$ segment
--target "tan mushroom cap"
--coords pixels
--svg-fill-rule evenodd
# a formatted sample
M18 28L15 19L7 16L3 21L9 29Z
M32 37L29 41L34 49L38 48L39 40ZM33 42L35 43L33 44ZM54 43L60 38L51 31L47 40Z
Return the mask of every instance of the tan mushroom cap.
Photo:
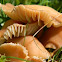
M20 23L20 22L15 20L9 19L11 20L8 20L5 22L3 27L1 28L4 29L5 29L9 26L15 23Z
M3 36L5 31L6 31L6 28L14 23L20 23L20 22L12 20L12 19L8 20L4 23L4 25L0 31L0 37L2 37Z
M6 22L3 28L7 27L6 31L4 32L4 35L3 35L5 39L8 40L9 38L12 39L13 35L14 37L25 36L25 32L26 32L26 35L33 35L41 27L38 25L38 22L30 23L30 24L25 24L26 25L18 24L18 23L14 23L14 21L13 22L14 24L12 24L12 22L11 22L12 20L10 20ZM6 23L8 22L13 25L8 26L9 24ZM8 27L7 27L8 26Z
M54 49L62 47L62 27L56 28L52 27L50 28L46 31L41 39L41 41L46 48L53 48Z
M42 22L43 20L44 24L50 23L46 26L49 27L51 27L52 23L54 27L58 27L62 26L62 14L58 12L52 8L51 8L47 6L33 5L22 5L14 6L9 3L5 5L0 4L0 7L2 7L4 12L6 13L4 14L7 14L11 19L19 21L25 23L29 22L29 23L37 21L41 21ZM9 7L10 5L10 9Z
M0 30L0 44L4 43L5 41L5 39L3 37L4 33L6 30L7 29L4 29Z
M20 44L8 43L4 43L6 44L2 44L0 47L0 53L1 55L10 56L16 57L24 59L26 59L27 61L28 57L28 52L25 47ZM12 61L9 62L26 62L24 61L23 61L15 59L8 59Z
M0 29L0 37L2 37L3 36L5 31L6 31L6 29L2 29L1 31Z
M4 23L4 25L0 31L0 37L2 37L3 36L5 31L6 31L6 28L14 23L20 23L20 22L12 20L12 19L8 20Z
M34 41L33 38L33 36L27 36L26 35L25 40L24 42L24 37L14 38L12 40L8 40L8 42L12 42L21 44L25 46L28 51L28 54L30 58L33 58L34 56L39 58L46 59L50 57L50 54L49 53L39 41L34 37Z
M46 60L41 58L40 56L40 58L36 56L31 57L33 58L27 59L34 62L46 62Z

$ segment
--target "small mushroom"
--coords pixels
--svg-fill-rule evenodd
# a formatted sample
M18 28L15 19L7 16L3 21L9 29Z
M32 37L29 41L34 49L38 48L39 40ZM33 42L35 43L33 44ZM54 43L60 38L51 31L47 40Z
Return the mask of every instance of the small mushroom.
M4 43L6 44L2 44L0 47L0 54L2 55L15 57L21 58L26 60L30 57L28 57L28 52L25 47L20 44L8 43ZM11 58L10 60L9 58L10 62L25 62L25 61L14 59Z
M46 31L43 35L41 39L41 43L46 47L44 48L52 48L56 50L57 49L62 47L62 27L59 27L57 28L52 27L47 30Z

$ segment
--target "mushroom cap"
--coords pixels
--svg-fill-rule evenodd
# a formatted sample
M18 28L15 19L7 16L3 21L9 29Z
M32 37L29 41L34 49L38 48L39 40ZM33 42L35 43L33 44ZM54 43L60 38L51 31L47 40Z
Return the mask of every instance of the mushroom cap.
M2 29L1 31L0 29L0 37L2 37L3 36L5 31L6 31L6 29Z
M49 48L53 48L54 49L62 47L62 27L59 27L57 28L52 27L48 29L44 34L41 39L41 41L45 47Z
M15 20L9 19L11 20L7 20L4 24L2 28L3 29L5 29L9 26L15 23L20 23L20 22Z
M13 5L9 3L5 5L0 4L0 8L1 6L6 15L8 15L11 19L19 21L25 23L29 23L27 22L32 23L36 21L38 21L40 23L41 20L41 23L44 22L44 24L48 24L47 27L51 27L52 24L54 27L58 27L62 26L62 14L52 8L51 8L47 6L33 5L23 5L13 6ZM10 7L9 8L9 6L10 6Z
M30 58L34 58L32 57L35 56L39 58L46 59L50 57L50 54L49 53L44 47L35 37L33 39L33 36L27 36L24 38L25 37L14 38L11 40L12 39L8 40L8 42L12 42L21 44L25 46L28 51L28 54ZM24 40L25 38L25 42Z
M9 43L5 43L1 45L0 48L0 53L1 55L10 56L16 57L24 59L28 59L28 52L25 47L20 44ZM10 62L25 62L20 60L15 59L10 59L9 58Z

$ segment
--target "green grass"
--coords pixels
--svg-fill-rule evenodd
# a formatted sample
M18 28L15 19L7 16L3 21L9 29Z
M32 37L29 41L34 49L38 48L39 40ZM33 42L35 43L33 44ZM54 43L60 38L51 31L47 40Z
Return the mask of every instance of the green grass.
M29 61L21 58L11 56L7 56L3 55L0 57L0 62L5 62L9 61L10 62L12 60L7 60L7 58L10 58L19 60L28 62L32 62L33 61Z

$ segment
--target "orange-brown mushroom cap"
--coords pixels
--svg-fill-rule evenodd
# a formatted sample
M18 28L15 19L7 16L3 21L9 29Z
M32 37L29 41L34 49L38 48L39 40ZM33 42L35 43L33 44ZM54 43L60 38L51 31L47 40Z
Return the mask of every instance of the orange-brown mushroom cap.
M2 29L1 31L0 29L0 37L2 37L3 36L5 31L6 31L6 29Z
M57 28L52 27L50 28L46 31L41 39L41 41L46 48L53 48L54 49L62 47L62 27L59 27Z
M27 36L24 38L25 37L13 38L12 40L8 40L8 42L12 42L21 44L25 46L28 51L28 54L30 58L33 58L34 56L39 58L46 59L50 57L50 54L49 53L39 41L34 37L34 38L33 40L33 36ZM25 42L24 40L25 38Z
M15 23L19 23L21 22L17 21L10 19L11 20L7 20L4 24L2 28L3 29L5 29L9 26Z
M0 53L1 55L10 56L16 57L24 59L28 59L28 52L25 47L20 44L8 43L4 43L6 44L2 44L0 47ZM9 58L10 62L25 62L20 60L15 59L10 59Z
M0 4L0 8L1 6L2 8L6 15L7 14L11 19L15 20L25 23L29 23L27 22L31 23L32 21L32 23L36 21L39 21L37 22L42 21L45 23L43 24L47 24L47 27L51 27L52 24L54 27L58 27L62 26L62 14L58 12L52 8L51 8L47 6L33 5L22 5L14 6L10 4L8 4L4 5ZM9 7L10 5L10 9Z

